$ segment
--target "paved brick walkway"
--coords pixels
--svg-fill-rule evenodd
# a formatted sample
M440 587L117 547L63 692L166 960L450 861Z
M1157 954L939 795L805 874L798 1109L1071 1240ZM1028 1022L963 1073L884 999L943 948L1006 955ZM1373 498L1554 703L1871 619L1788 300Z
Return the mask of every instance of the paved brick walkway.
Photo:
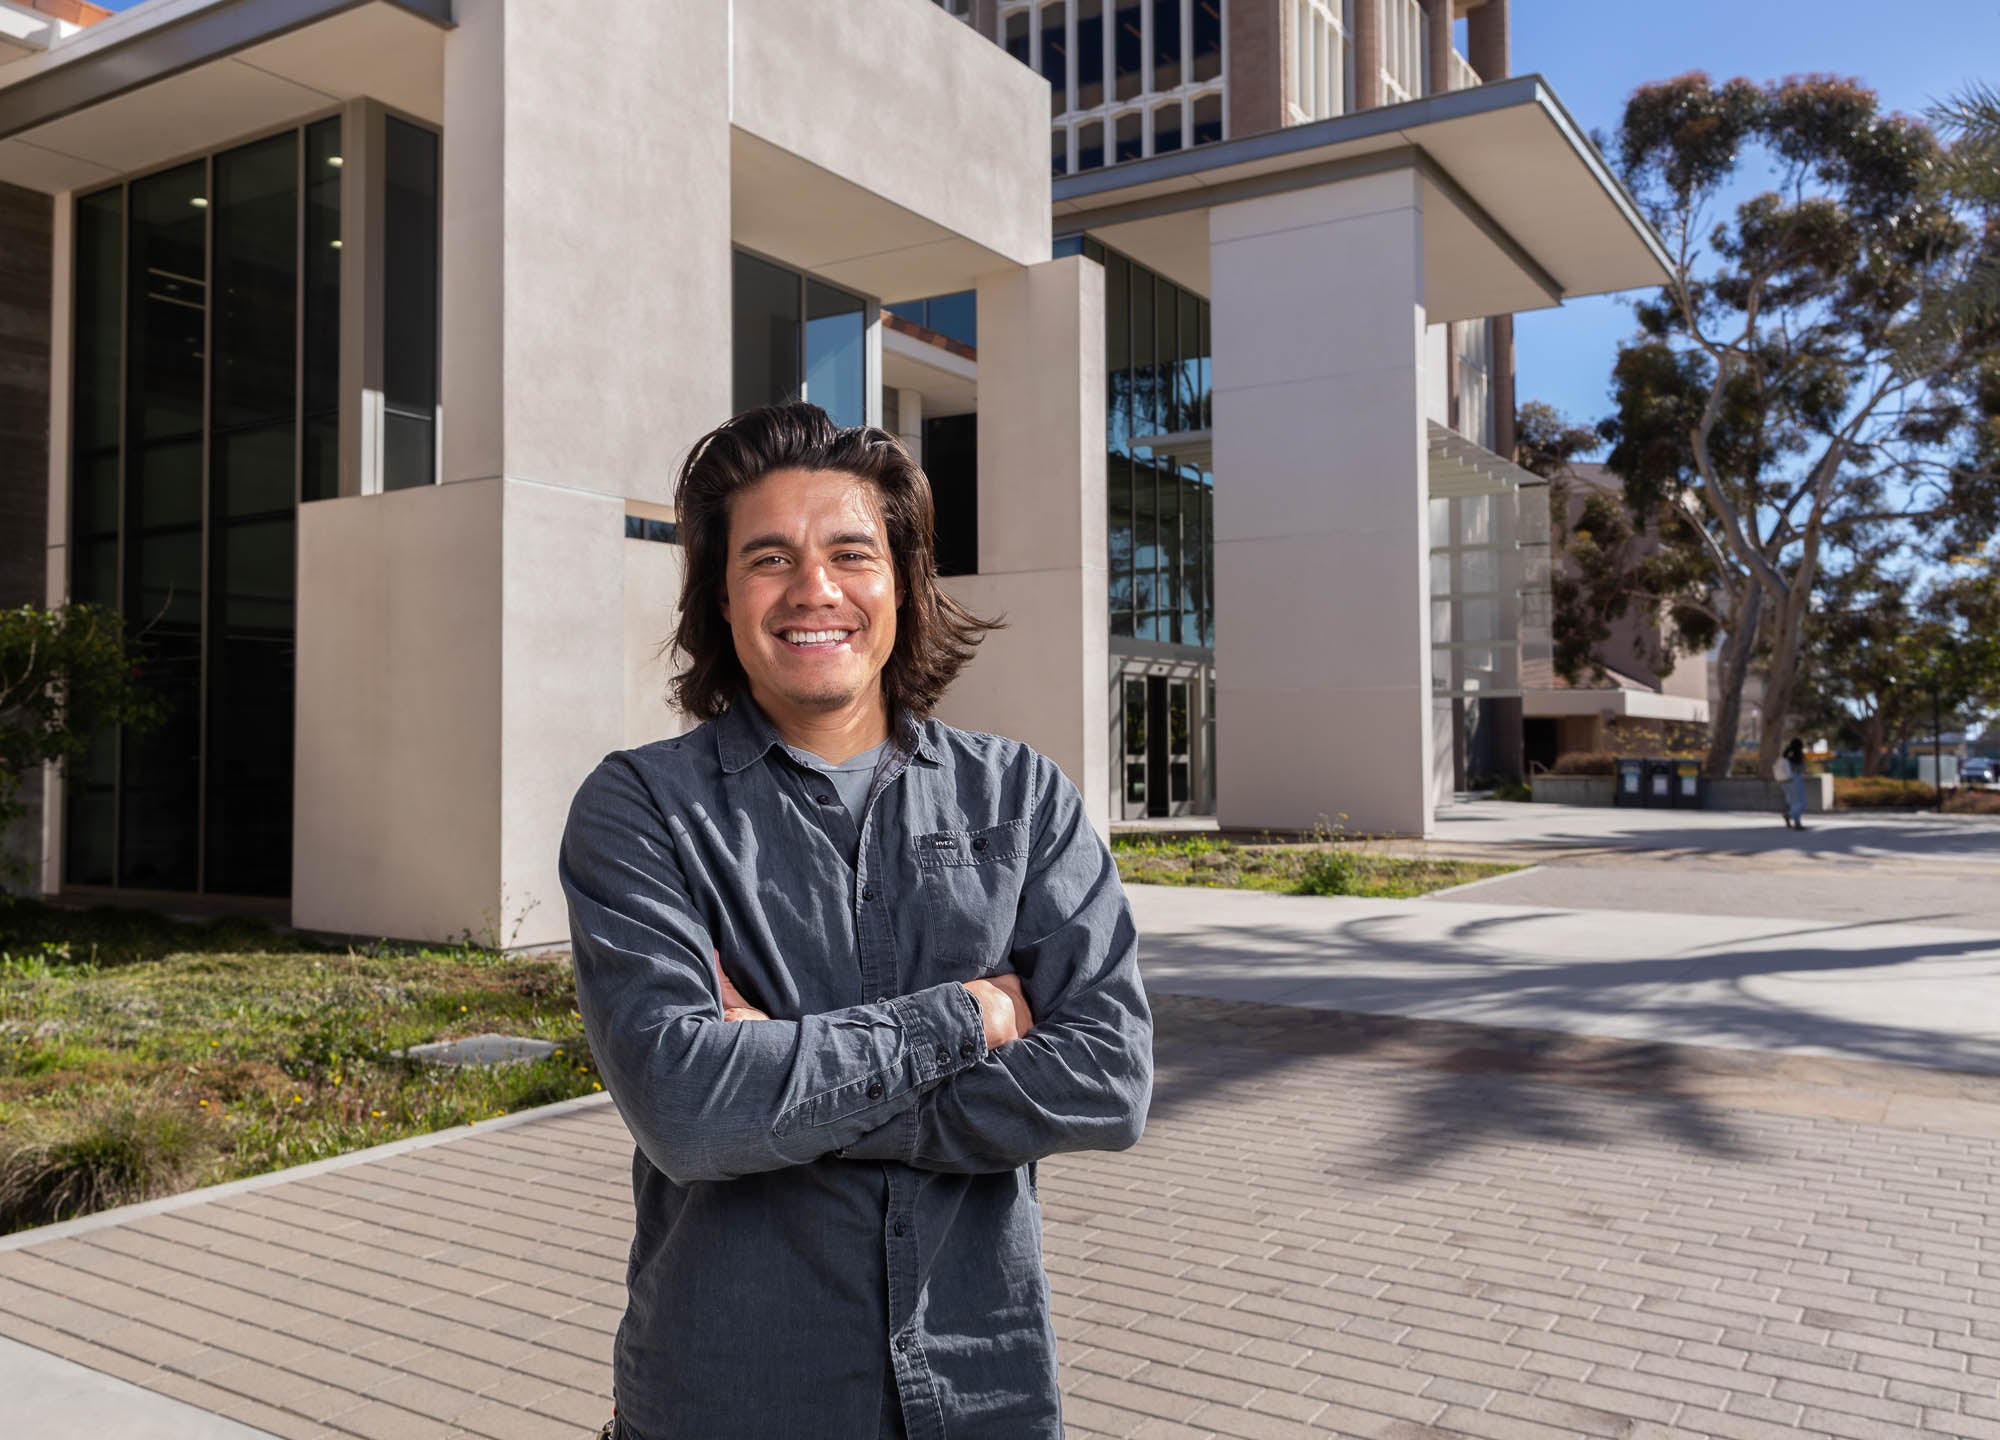
M1203 1436L1493 1437L2000 1437L2000 1218L2000 1081L1852 1062L1744 1055L1159 996L1159 1075L1153 1119L1138 1148L1046 1161L1041 1183L1073 1437L1158 1440ZM285 1436L544 1437L578 1440L601 1418L626 1234L628 1144L613 1111L598 1105L0 1253L0 1333Z

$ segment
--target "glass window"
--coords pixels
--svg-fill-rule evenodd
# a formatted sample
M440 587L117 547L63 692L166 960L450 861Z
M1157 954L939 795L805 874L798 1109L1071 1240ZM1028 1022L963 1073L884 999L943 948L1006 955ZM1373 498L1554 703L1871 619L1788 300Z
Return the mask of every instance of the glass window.
M1198 146L1217 142L1223 138L1223 122L1221 97L1217 95L1206 95L1197 98L1193 103L1192 145Z
M1198 83L1219 78L1222 66L1222 0L1194 0L1192 20L1193 29L1192 42L1191 78Z
M866 423L865 369L866 305L860 298L813 280L806 283L805 368L805 399L827 411L837 426L854 426Z
M1102 121L1091 121L1077 127L1077 170L1082 172L1101 167L1104 163L1104 127Z
M971 347L977 347L976 291L968 290L931 298L926 303L927 326L934 331Z
M1139 159L1143 153L1142 116L1136 113L1128 113L1118 117L1115 122L1115 160L1121 162Z
M1181 482L1177 471L1162 466L1158 482L1158 530L1161 573L1156 592L1156 604L1161 613L1159 639L1174 642L1181 640L1179 624L1182 601L1183 540L1181 529Z
M439 153L436 133L390 116L385 129L386 187L384 197L384 401L382 483L386 491L434 483L435 473L438 373Z
M1109 605L1113 618L1113 633L1129 635L1133 590L1132 574L1134 547L1133 518L1131 504L1131 462L1127 457L1113 454L1107 459L1108 539L1107 562ZM1119 617L1122 613L1125 628L1120 628Z
M1143 20L1140 0L1118 0L1113 18L1114 34L1113 58L1116 99L1121 101L1131 99L1141 94L1144 87L1143 66Z
M1041 73L1051 86L1051 113L1058 115L1067 111L1067 57L1068 49L1065 31L1065 0L1052 0L1041 9Z
M1160 107L1153 112L1154 128L1154 154L1165 154L1177 151L1182 148L1182 108L1179 101Z
M118 885L180 891L196 889L199 827L203 394L205 325L208 307L206 163L197 162L135 182L129 187L127 441L125 614L139 628L134 647L148 683L165 705L167 720L155 730L122 734Z
M1060 177L1068 173L1068 132L1066 128L1056 128L1051 133L1051 172L1053 176Z
M733 260L733 405L738 412L763 405L789 402L800 398L799 335L802 298L797 274L738 251Z
M923 467L931 485L935 512L935 550L939 575L978 574L978 520L977 415L973 414L927 417L923 423Z
M1076 39L1077 73L1076 109L1095 110L1105 102L1104 73L1104 0L1077 0L1077 33ZM1090 168L1079 160L1079 168Z
M1029 16L1024 12L1016 12L1005 19L1003 43L1007 52L1024 65L1029 64Z
M307 127L305 135L303 392L301 406L304 421L301 498L309 501L338 494L338 421L340 269L341 254L340 207L344 157L341 150L341 121L335 117Z
M1181 84L1181 49L1180 0L1153 0L1153 90L1158 91L1172 90Z
M1191 291L1176 288L1179 316L1179 334L1174 382L1178 402L1176 424L1177 430L1194 431L1203 428L1201 416L1201 381L1199 300Z
M114 607L118 604L119 456L124 224L124 191L118 187L78 199L74 211L74 293L70 595L73 600ZM114 881L116 736L101 733L81 761L65 767L65 841L63 873L68 883L109 885Z
M1134 437L1157 434L1159 429L1154 384L1155 307L1155 277L1134 265L1131 290L1133 390L1132 426Z

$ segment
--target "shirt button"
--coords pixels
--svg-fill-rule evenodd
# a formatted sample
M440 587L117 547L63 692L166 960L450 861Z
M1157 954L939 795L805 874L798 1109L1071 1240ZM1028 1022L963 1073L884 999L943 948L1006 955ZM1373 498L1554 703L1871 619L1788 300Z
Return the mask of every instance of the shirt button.
M825 794L819 794L814 797L817 803L823 806L830 805L833 803L832 797Z
M873 901L876 897L876 891L871 887L863 890L862 895L863 901Z
M951 1059L951 1054L948 1047L940 1045L937 1050L937 1060L940 1065L945 1065L949 1063Z
M972 1059L976 1053L977 1047L972 1041L966 1041L961 1044L959 1052L961 1058Z
M879 1005L887 1003L889 997L885 995L878 995L875 999L875 1003Z
M867 1098L871 1100L880 1099L884 1093L884 1086L878 1081L869 1083L866 1092Z
M987 839L984 837L977 837L972 840L972 848L976 851L982 851L987 848Z
M897 1350L902 1353L907 1353L911 1345L911 1337L906 1333L897 1337Z
M899 1237L904 1236L906 1232L906 1225L903 1220L899 1219L893 1223L893 1234Z

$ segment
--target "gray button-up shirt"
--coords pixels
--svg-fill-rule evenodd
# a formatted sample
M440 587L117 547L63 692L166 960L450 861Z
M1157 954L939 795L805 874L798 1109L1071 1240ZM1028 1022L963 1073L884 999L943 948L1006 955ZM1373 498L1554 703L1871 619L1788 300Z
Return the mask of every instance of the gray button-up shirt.
M795 762L748 697L690 734L607 756L576 794L561 851L582 1017L602 1076L635 1140L636 1231L613 1370L621 1423L635 1440L866 1440L898 1408L911 1440L1060 1440L1060 1404L1034 1172L1036 1158L1060 1151L1127 1148L1140 1138L1152 1086L1151 1018L1137 972L1135 927L1114 864L1071 783L1051 761L1018 742L929 722L899 721L857 826L827 780ZM1029 1035L988 1053L977 1003L960 982L1009 969L1019 974L1036 1022ZM712 949L746 999L771 1020L723 1022Z

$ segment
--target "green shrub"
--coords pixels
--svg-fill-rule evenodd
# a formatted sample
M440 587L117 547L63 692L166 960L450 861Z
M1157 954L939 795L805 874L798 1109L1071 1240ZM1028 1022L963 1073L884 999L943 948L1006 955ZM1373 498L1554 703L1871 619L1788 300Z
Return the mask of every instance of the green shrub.
M1990 815L2000 815L2000 793L1985 791L1961 789L1951 794L1944 803L1943 809L1946 813Z
M1354 892L1359 877L1357 861L1352 853L1339 849L1321 850L1309 858L1302 869L1296 889L1298 894L1324 896L1347 895Z
M1507 802L1532 802L1533 798L1532 786L1518 781L1507 781L1496 786L1492 793L1494 799Z
M212 1124L186 1106L157 1095L88 1101L66 1116L39 1109L18 1116L0 1147L0 1234L188 1189L215 1159L218 1149Z
M1572 752L1558 757L1551 773L1562 776L1610 776L1616 773L1616 756L1609 752Z

